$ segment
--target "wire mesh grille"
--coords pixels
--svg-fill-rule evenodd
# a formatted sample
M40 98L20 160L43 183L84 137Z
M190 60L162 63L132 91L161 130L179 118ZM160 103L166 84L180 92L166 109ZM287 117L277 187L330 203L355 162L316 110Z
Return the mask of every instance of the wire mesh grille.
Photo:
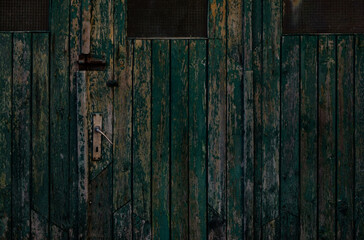
M207 0L129 0L127 4L127 31L128 37L207 37Z
M360 33L364 33L364 0L284 0L283 9L283 33Z
M49 30L49 0L0 0L0 31L45 31Z

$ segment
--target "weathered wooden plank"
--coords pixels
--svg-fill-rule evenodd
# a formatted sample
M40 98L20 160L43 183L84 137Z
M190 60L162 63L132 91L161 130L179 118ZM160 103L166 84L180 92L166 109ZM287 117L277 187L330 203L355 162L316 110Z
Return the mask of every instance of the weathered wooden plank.
M84 220L79 216L82 216L78 209L79 203L78 193L79 193L78 163L77 136L78 138L77 131L77 82L78 60L79 52L80 54L81 36L81 0L72 0L70 3L70 31L69 35L70 41L69 43L70 47L70 54L69 58L70 64L70 70L69 74L70 80L70 85L69 93L70 98L69 102L70 110L70 128L69 132L70 134L69 138L70 146L70 228L70 236L75 238L84 232ZM87 210L80 210L85 212Z
M262 228L262 23L262 1L252 1L252 46L253 50L252 54L253 60L253 64L252 68L253 72L254 104L254 174L254 207L253 211L254 233L254 239L261 239Z
M100 174L90 181L89 186L88 218L87 231L88 232L87 239L93 240L102 239L112 239L112 200L111 196L112 186L112 178L110 177L112 173L111 165L107 166Z
M188 111L188 40L173 40L171 43L171 95L171 110L170 114L171 122L171 140L170 144L171 158L171 212L171 239L188 239L188 212L189 200L188 196L189 168L189 135L188 126L189 122Z
M77 79L77 134L77 156L78 164L77 168L78 178L78 200L77 233L79 239L85 239L87 231L87 215L88 193L88 167L89 157L88 153L89 149L88 139L89 133L88 135L87 120L88 115L87 106L87 92L86 85L86 71L82 71L76 73Z
M113 93L112 88L107 87L107 82L113 80L113 66L114 62L113 47L113 4L112 0L96 0L91 2L91 26L90 44L91 52L96 57L104 59L107 65L104 71L90 71L88 74L88 88L90 92L89 108L90 114L95 113L101 113L102 117L103 131L107 136L111 137L113 132ZM99 161L90 161L90 171L89 175L90 179L94 178L104 170L112 161L112 145L107 141L102 140L102 159ZM91 132L92 121L92 117L89 117L89 121L88 125Z
M31 147L31 34L15 33L13 40L13 75L12 104L13 108L12 139L12 200L12 239L30 239L30 187Z
M131 202L129 202L125 204L125 205L114 212L113 217L114 226L113 233L113 239L127 240L132 239L132 206Z
M189 44L189 104L188 102L189 110L188 117L189 115L189 238L192 240L207 239L207 224L206 220L207 214L207 190L206 173L207 175L206 154L207 117L206 96L206 72L207 68L206 63L206 53L207 45L205 40L191 40Z
M106 60L106 68L102 71L90 71L87 75L87 87L89 91L88 108L88 125L90 137L93 130L93 115L99 112L102 116L102 131L113 140L113 89L107 86L107 82L113 80L114 59L113 48L114 35L113 32L113 10L114 8L112 0L97 0L91 2L91 21L90 44L90 53L97 57ZM113 216L112 211L113 207L112 203L113 199L112 194L113 189L112 184L112 160L113 146L104 138L102 138L101 160L97 161L89 161L89 170L89 196L88 215L88 237L98 239L101 237L108 239L112 239L112 220Z
M126 31L125 18L126 4L124 0L115 2L114 36L115 40L114 49L114 81L117 81L118 86L114 88L114 128L113 177L113 207L115 211L131 200L131 175L132 141L132 90L133 46L133 42L126 40Z
M300 51L301 57L301 69L300 76L301 80L300 87L300 149L300 239L317 239L317 136L318 138L317 128L318 124L317 119L317 100L318 93L317 82L317 46L318 40L316 36L303 36L301 39L301 47Z
M356 239L364 239L364 35L357 35L355 41L355 108L355 175L355 208L354 212L355 218L355 230L354 234Z
M152 239L170 239L170 200L170 165L169 167L170 159L170 85L170 44L168 40L156 40L152 42L152 154Z
M207 154L208 174L207 178L208 184L208 207L207 211L208 225L208 239L226 239L226 212L226 179L226 123L227 119L226 110L226 94L227 90L226 85L226 0L209 0L208 5L209 27L208 58L208 78L207 82L208 94L207 105L208 113L207 122L208 120Z
M149 41L136 40L134 46L133 94L133 182L133 239L151 239L151 130L151 42Z
M279 226L279 162L280 156L279 152L280 134L280 53L281 27L281 0L274 0L272 1L263 1L263 20L262 37L263 41L262 60L263 65L262 94L262 232L263 238L269 238L274 239L279 238L280 227Z
M226 73L226 56L225 41L219 39L209 40L208 53L208 147L208 203L209 207L208 212L208 231L209 239L226 239L226 129Z
M12 34L8 33L0 33L0 42L2 43L0 46L0 69L0 82L2 83L0 86L0 141L1 142L0 149L0 172L1 175L0 180L0 239L11 239L11 217L12 219L11 210L11 152L12 140L11 129L12 119L11 121L12 113L12 45Z
M48 239L49 235L49 222L47 217L45 217L32 209L31 210L31 239Z
M124 1L115 2L115 16L120 16L114 19L114 34L115 38L114 53L114 81L117 81L118 86L114 89L114 142L113 165L113 205L115 213L114 216L114 237L121 239L132 239L132 216L131 212L132 186L132 180L131 176L132 166L132 132L133 100L133 84L132 79L134 42L126 40L126 35L125 16L126 6ZM130 226L129 230L124 226ZM130 213L129 210L127 204L130 208Z
M33 34L32 45L33 50L32 57L32 101L31 99L32 107L32 176L31 186L32 192L31 197L32 208L35 212L31 215L36 217L34 219L42 219L42 221L37 221L36 229L33 228L33 220L32 223L32 235L36 234L35 236L39 235L38 229L48 229L49 209L49 36L46 32L41 34ZM38 233L33 233L33 229L37 231ZM46 224L43 226L40 224Z
M336 181L335 177L336 165L336 128L335 124L336 118L336 114L335 110L336 104L336 83L335 60L336 55L335 46L336 42L334 36L319 36L319 87L319 104L318 115L319 121L318 152L318 210L319 215L318 228L319 239L335 239L335 205L336 201L335 196L335 185Z
M227 186L226 193L226 216L226 239L241 239L243 236L243 220L242 216L243 212L243 168L242 164L243 160L243 123L242 119L243 109L243 33L243 20L242 16L243 12L243 1L239 0L227 0L227 27L226 31L227 36L226 55L227 61L226 65L227 71L226 76L227 80L226 105L227 118L226 123L226 182Z
M254 239L254 154L255 148L254 139L255 141L254 133L255 117L254 80L253 63L254 59L253 52L253 0L245 0L243 3L243 27L243 61L244 65L243 74L243 121L244 127L243 150L243 202L243 239Z
M300 85L299 81L300 77L300 59L299 48L300 40L298 36L288 36L282 38L282 49L281 96L281 140L280 184L280 197L281 239L299 239L299 156L299 93Z
M133 52L134 42L126 40L126 1L116 1L114 4L114 80L119 85L114 90L114 136L113 169L113 198L114 222L113 235L115 239L132 239L133 228L132 227L132 137L133 95L133 84L132 79L133 61Z
M51 58L50 95L50 168L50 182L51 186L50 197L50 222L55 225L51 226L50 239L60 239L57 237L66 237L66 233L59 234L62 230L66 231L69 226L70 192L69 178L70 176L70 167L69 153L70 149L69 142L69 107L70 109L69 93L70 88L69 79L69 1L56 0L52 2L51 9L52 15L50 23L51 29Z
M354 109L354 40L352 36L338 36L337 39L337 119L337 196L337 207L336 211L337 217L337 239L354 239L354 222L353 213L354 207L353 203L354 177Z

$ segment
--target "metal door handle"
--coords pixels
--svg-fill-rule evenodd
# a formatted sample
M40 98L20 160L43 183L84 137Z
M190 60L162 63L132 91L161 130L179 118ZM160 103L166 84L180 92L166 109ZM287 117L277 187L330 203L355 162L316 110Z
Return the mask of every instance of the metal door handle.
M112 141L108 138L104 132L103 133L99 126L96 126L95 129L95 131L99 133L106 138L108 142L112 145L113 145Z

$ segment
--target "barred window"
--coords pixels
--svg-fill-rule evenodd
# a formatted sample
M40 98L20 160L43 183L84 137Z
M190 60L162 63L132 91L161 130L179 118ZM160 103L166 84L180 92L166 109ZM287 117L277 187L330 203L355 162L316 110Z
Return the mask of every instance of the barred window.
M127 2L127 31L128 37L141 38L149 38L168 37L172 38L187 37L207 37L207 0L129 0Z
M0 31L49 31L49 0L0 0Z

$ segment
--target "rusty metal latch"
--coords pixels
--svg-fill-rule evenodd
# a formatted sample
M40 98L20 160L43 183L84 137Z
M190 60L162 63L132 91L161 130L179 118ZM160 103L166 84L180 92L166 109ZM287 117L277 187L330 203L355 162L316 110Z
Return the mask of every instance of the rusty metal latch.
M79 65L79 70L99 71L103 71L106 67L106 61L103 59L92 56L94 55L88 54L80 54L78 63Z

